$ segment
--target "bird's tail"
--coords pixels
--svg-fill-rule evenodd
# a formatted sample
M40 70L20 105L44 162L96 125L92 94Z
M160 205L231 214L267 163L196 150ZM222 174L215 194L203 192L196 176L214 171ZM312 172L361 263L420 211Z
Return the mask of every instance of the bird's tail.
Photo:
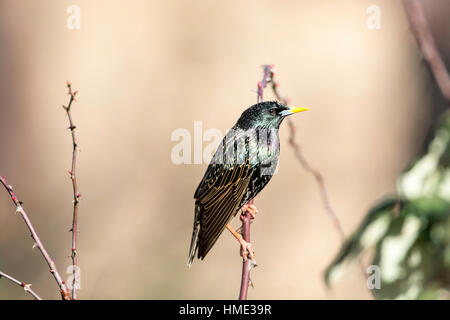
M188 263L187 264L189 268L190 268L198 248L198 236L200 225L199 226L199 221L200 207L196 205L195 210L195 216L194 220L192 237L191 242L189 253Z

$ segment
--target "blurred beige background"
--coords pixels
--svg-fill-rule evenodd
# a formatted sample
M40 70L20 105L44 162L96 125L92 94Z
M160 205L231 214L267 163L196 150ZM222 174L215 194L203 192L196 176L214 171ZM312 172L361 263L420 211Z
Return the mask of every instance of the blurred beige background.
M294 117L304 154L324 175L332 203L347 234L352 231L372 204L387 193L395 192L397 176L420 148L431 121L432 83L409 30L400 1L383 0L265 1L174 1L0 0L0 174L6 176L21 199L40 236L64 277L70 264L71 186L67 171L71 162L71 144L67 120L61 106L67 103L65 81L70 80L79 93L73 112L81 149L78 160L79 189L83 197L79 210L79 261L81 268L81 299L231 299L237 298L240 282L241 265L238 243L225 232L205 260L195 261L190 271L186 266L193 221L193 194L207 165L173 165L170 156L175 143L170 138L174 129L185 128L192 133L195 119L203 121L203 130L217 128L223 132L234 124L242 111L256 101L254 90L261 77L260 64L275 63L281 91L289 96L293 105L309 107L311 111ZM372 299L358 266L350 267L339 283L331 289L326 288L321 274L340 247L340 239L322 205L315 180L300 167L287 143L288 129L284 125L281 131L281 159L278 173L256 200L260 213L252 227L252 238L259 266L251 273L255 288L250 290L249 299ZM34 289L45 298L58 298L57 287L38 251L30 249L33 244L23 223L16 214L5 190L0 190L0 270L32 284ZM448 28L441 27L449 15L448 1L427 2L427 15L433 19L435 32L448 39ZM0 279L0 299L29 299L20 288ZM67 7L73 4L81 7L81 30L70 30L66 27ZM381 7L381 30L368 30L366 8L373 3ZM441 50L448 53L450 49L447 42L439 42Z

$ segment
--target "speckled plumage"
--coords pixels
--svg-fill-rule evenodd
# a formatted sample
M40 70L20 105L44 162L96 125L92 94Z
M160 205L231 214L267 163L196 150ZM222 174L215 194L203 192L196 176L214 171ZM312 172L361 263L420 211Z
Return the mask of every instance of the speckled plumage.
M199 259L203 259L207 254L224 230L226 226L238 212L240 208L253 198L267 185L275 171L278 161L280 148L278 130L286 112L289 108L277 102L271 101L256 104L244 111L238 121L223 139L212 159L194 195L195 203L195 214L192 238L189 255L188 265L192 264L196 251Z

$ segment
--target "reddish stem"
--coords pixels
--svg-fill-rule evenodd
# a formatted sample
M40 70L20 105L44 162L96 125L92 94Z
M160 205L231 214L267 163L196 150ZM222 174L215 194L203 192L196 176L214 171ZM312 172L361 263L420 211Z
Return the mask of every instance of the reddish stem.
M239 300L247 300L247 296L250 279L250 271L252 266L251 259L247 258L244 262L243 260L242 272L241 285L240 289ZM250 243L250 229L252 216L248 210L244 213L242 220L242 236L245 241ZM248 202L248 204L253 204L253 199Z
M36 300L42 300L42 298L34 292L31 288L31 284L27 284L18 280L7 274L0 271L0 278L5 277L3 278L7 279L13 283L14 283L23 288L25 292L29 294Z
M252 262L250 258L243 261L240 292L239 296L239 300L247 300L248 289L250 282L250 271L252 267ZM263 101L263 92L267 85L270 81L273 65L263 65L263 77L261 81L257 85L257 101L258 103ZM248 210L243 214L242 225L242 234L245 241L250 243L250 228L252 216ZM248 202L248 204L253 204L253 199Z
M287 120L290 132L288 141L290 146L291 146L297 159L300 163L304 170L311 174L314 178L318 186L324 208L332 220L333 224L341 239L342 244L344 244L346 240L346 236L344 230L330 201L324 179L320 171L313 167L304 156L298 143L295 138L296 128L292 120L288 116ZM271 70L270 79L272 90L277 100L286 105L288 105L288 99L282 96L279 92L279 83L275 79L275 74ZM366 277L366 270L361 261L358 261L360 269L364 277ZM373 296L373 290L369 290Z
M5 177L0 176L0 182L5 188L9 194L13 202L16 207L16 212L20 214L29 230L31 234L31 236L35 242L35 246L39 249L48 265L50 268L50 272L54 277L60 289L61 296L65 300L70 300L70 297L68 289L66 285L62 279L58 271L54 262L49 255L36 232L28 216L22 206L22 202L18 200L18 198L13 191L13 189L6 181Z
M75 135L75 131L76 127L73 122L71 114L71 107L77 93L77 91L73 92L71 87L71 83L67 82L68 92L70 96L69 104L67 106L63 106L65 110L68 117L69 123L69 128L71 132L72 142L73 147L72 158L72 162L71 169L69 172L72 183L73 195L73 214L72 227L70 231L72 232L72 240L71 253L73 278L72 283L72 299L76 300L77 296L77 281L79 280L78 267L77 245L78 225L78 206L81 196L78 192L76 173L76 164L77 156L78 142Z
M412 32L414 35L424 58L429 65L432 73L441 92L448 104L450 104L450 76L437 48L433 37L427 23L427 20L423 11L422 4L416 0L403 0L403 3L405 10Z

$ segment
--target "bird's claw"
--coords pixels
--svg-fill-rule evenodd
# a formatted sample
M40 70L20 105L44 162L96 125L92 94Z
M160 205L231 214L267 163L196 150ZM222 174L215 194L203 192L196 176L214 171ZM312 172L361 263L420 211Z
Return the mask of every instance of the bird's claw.
M244 262L249 258L254 266L258 265L256 263L255 257L254 250L252 247L251 243L246 241L242 239L240 242L241 248L240 247L241 251L240 254L243 258Z
M242 212L241 219L242 221L242 215L245 215L247 211L251 216L253 220L254 219L255 219L257 213L259 212L255 205L251 204L245 204L242 208Z

